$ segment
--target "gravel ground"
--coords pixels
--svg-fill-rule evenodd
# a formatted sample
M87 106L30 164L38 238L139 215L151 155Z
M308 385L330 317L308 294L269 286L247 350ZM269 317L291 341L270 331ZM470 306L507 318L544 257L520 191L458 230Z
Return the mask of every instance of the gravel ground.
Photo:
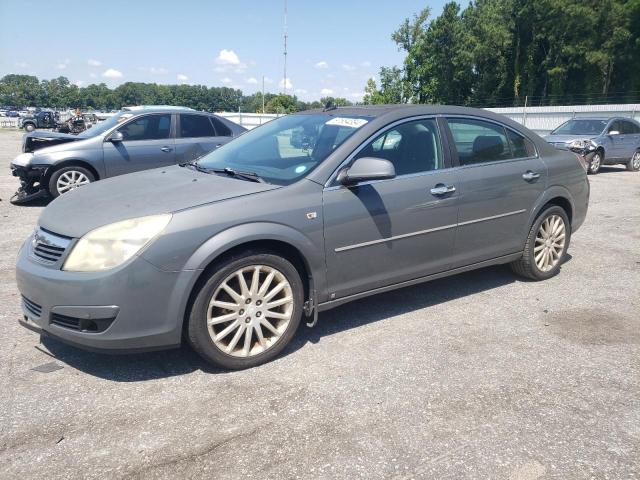
M0 338L0 478L135 478L198 477L219 478L382 478L613 479L640 478L640 175L611 167L591 179L592 197L588 220L572 239L569 258L559 276L539 284L516 279L507 268L489 268L365 299L323 314L316 329L301 328L293 343L279 360L248 371L229 373L211 369L187 348L167 352L114 357L83 352L48 339L40 345L38 336L18 325L19 298L14 279L14 259L21 242L32 231L42 206L16 207L8 202L18 183L9 173L8 164L19 151L20 136L14 132L0 132L0 319L4 333ZM46 374L33 368L51 363L62 368Z

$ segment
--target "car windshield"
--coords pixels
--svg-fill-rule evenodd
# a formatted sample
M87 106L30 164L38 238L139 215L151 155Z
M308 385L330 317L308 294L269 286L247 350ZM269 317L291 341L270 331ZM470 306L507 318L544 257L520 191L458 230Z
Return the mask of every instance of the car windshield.
M104 133L117 125L123 122L134 115L130 112L118 112L118 113L110 117L106 120L98 123L90 128L78 134L77 137L84 138L91 138Z
M356 131L368 122L372 117L348 115L319 114L293 114L276 119L244 134L231 142L201 158L198 162L198 167L209 169L228 169L254 173L267 182L283 185L287 185L306 175L329 156L332 152Z
M551 133L555 135L598 135L603 132L608 122L605 120L583 119L579 120L574 119L566 122Z

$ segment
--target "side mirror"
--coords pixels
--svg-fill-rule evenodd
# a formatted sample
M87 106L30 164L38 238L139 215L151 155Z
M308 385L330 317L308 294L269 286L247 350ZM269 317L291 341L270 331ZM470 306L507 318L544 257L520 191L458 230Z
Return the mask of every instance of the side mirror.
M114 131L109 137L107 141L114 143L122 142L124 139L124 137L122 133L118 131Z
M608 135L619 135L620 133L620 132L616 130L612 130L608 132Z
M364 157L358 159L349 167L342 170L337 177L338 181L344 185L351 185L365 181L389 179L396 177L395 169L392 163L385 159L370 157Z

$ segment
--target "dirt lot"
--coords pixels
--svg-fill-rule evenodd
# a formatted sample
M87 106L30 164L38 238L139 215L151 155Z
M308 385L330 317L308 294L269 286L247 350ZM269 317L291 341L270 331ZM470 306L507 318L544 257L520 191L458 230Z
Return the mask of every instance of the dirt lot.
M362 300L321 315L316 329L301 328L292 345L278 361L248 371L229 373L210 369L188 349L132 356L112 357L83 352L50 340L39 345L39 336L17 325L20 309L14 277L14 258L23 239L33 230L42 207L14 207L8 202L18 183L9 173L9 162L19 151L20 135L0 131L0 320L4 334L0 338L0 478L133 478L195 477L220 478L384 478L613 479L640 478L640 174L609 167L591 179L592 199L586 224L572 239L569 258L558 277L543 283L522 282L506 268L490 268ZM32 370L51 361L63 368L47 373Z

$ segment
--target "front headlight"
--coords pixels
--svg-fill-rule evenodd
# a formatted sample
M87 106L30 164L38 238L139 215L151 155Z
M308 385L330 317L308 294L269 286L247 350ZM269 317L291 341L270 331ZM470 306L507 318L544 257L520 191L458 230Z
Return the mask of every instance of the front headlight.
M162 214L126 220L100 227L84 235L75 245L66 260L62 269L67 271L88 272L105 270L119 266L135 255L165 228L171 219L171 214Z
M26 167L29 163L35 154L31 153L22 153L17 156L12 162L13 165L18 166Z

